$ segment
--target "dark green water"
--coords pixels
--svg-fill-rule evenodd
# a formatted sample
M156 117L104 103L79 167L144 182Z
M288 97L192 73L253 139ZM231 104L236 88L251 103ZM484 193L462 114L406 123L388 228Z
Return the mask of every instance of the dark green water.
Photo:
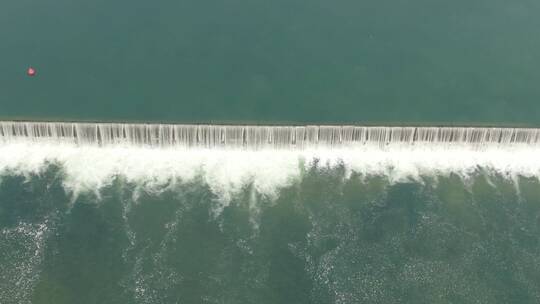
M432 0L369 0L363 1L341 0L212 1L208 0L111 1L99 0L17 0L0 3L0 118L168 121L185 122L217 121L222 122L264 122L411 123L540 124L539 86L540 22L540 2L533 0L456 0L452 1ZM32 79L24 74L30 64L38 70L38 76Z
M343 166L300 164L302 176L278 187L274 197L259 192L249 180L223 204L223 193L212 187L212 178L204 174L156 189L117 173L112 182L73 193L73 176L89 174L80 180L106 180L99 175L100 162L84 153L63 164L52 163L35 170L36 156L15 164L15 159L27 152L0 141L0 304L66 304L281 303L286 304L427 303L540 303L540 181L536 178L504 176L481 167L470 177L449 173L391 183L387 175L346 174ZM211 1L207 0L159 1L6 0L0 2L0 119L119 120L144 121L264 123L453 124L540 125L540 34L540 2L536 0L412 0L337 0ZM260 165L247 157L234 168L206 162L204 170L235 179L235 171ZM129 162L127 172L156 172L142 161L152 155L129 155L137 161ZM38 75L32 78L25 75L28 66L36 67ZM538 168L536 159L528 154L531 168Z
M158 194L142 191L134 196L135 186L119 178L101 191L101 199L90 193L78 196L75 200L65 194L62 184L63 174L57 166L49 166L43 173L25 178L17 175L3 176L0 188L0 297L3 303L384 303L538 303L540 295L540 185L537 179L519 179L519 196L513 183L500 176L479 172L466 181L454 175L442 177L435 183L432 178L426 178L423 183L406 182L391 184L383 177L346 176L340 165L332 169L318 165L306 170L298 181L281 189L276 200L265 199L247 184L222 211L216 212L216 196L201 179L178 184Z

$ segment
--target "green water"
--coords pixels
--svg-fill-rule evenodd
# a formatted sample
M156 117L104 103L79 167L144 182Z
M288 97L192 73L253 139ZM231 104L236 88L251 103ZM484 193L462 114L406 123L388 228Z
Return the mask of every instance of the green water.
M249 179L223 203L223 193L212 187L213 179L203 174L154 188L118 173L107 183L77 192L73 179L88 169L91 181L101 163L83 152L76 162L50 163L30 170L38 157L10 166L10 161L27 152L0 142L0 304L131 304L262 303L266 304L447 303L540 303L540 179L500 174L483 167L468 177L447 172L394 182L388 175L347 174L343 164L334 166L307 162L299 164L301 176L276 188L275 196L259 192ZM0 2L0 119L106 120L251 123L480 124L540 126L540 35L539 0L411 0L312 0L226 0L93 1L71 0L6 0ZM205 172L216 171L234 180L236 171L258 166L247 158L236 168L206 164ZM35 78L25 74L29 65L37 69ZM127 172L138 172L137 162L131 162ZM532 156L531 167L538 167Z
M394 123L454 123L539 125L540 34L539 2L535 0L456 0L452 1L432 0L397 1L379 0L354 1L350 0L278 0L274 1L248 0L211 1L207 0L112 1L98 0L17 0L0 3L0 118L168 121L183 122L261 122ZM37 68L38 76L32 79L24 73L29 65Z
M479 172L466 181L452 174L437 180L426 178L423 183L407 182L391 184L383 177L345 176L343 168L315 165L305 171L298 181L281 189L276 199L269 200L259 195L249 184L233 198L228 206L218 212L216 196L201 179L178 184L158 193L141 192L120 178L102 190L99 199L90 192L74 199L66 195L61 185L63 173L57 166L51 166L38 176L4 176L0 189L0 268L1 272L0 293L3 303L350 303L537 303L540 298L540 185L537 179L519 179L519 196L513 183L503 177Z

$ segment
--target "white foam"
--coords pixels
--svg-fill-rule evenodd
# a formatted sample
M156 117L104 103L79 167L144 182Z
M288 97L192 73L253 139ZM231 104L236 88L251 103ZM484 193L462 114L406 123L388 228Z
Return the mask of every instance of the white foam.
M265 150L253 151L233 149L171 148L149 148L130 146L101 147L93 146L78 146L74 144L45 142L41 143L25 140L0 144L0 172L13 172L17 174L39 174L49 161L61 164L65 172L64 186L68 190L76 193L82 191L94 191L110 184L115 176L123 176L129 182L140 184L149 189L158 188L172 181L188 181L201 176L214 191L225 201L234 193L248 183L252 183L256 190L263 195L274 195L276 190L288 184L300 175L301 162L309 163L316 158L323 164L335 165L343 163L349 172L355 171L367 175L386 175L392 182L408 178L418 178L423 175L456 173L462 175L467 175L481 167L512 177L518 176L535 177L540 176L540 147L523 145L489 146L479 150L466 145L460 146L446 146L434 144L415 145L401 144L390 145L383 148L376 145L361 145L334 149L288 150Z

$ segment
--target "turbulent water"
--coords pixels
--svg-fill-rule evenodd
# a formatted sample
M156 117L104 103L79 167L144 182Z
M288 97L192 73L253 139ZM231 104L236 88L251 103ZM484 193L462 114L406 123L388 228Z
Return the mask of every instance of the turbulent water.
M200 303L309 304L455 304L540 303L540 37L540 0L388 0L233 0L227 1L175 0L0 0L0 304L196 304ZM37 73L31 78L26 72L30 66ZM131 123L96 123L92 121L122 121Z
M477 303L539 303L540 296L540 148L521 144L474 149L469 146L407 145L364 145L339 149L271 150L153 148L124 145L105 147L21 140L0 144L0 303Z

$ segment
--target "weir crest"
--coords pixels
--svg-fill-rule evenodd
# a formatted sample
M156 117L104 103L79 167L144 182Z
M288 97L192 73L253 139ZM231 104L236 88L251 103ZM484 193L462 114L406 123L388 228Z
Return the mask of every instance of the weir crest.
M164 147L238 148L247 149L298 149L318 147L334 148L368 144L382 146L397 144L413 145L419 144L468 145L475 147L522 144L535 146L540 144L540 129L532 128L466 127L418 127L396 126L387 127L381 126L324 125L290 126L229 125L191 124L156 124L57 122L36 122L2 121L0 125L0 142L9 142L24 140L69 143L80 145L105 146L123 144L139 146Z

